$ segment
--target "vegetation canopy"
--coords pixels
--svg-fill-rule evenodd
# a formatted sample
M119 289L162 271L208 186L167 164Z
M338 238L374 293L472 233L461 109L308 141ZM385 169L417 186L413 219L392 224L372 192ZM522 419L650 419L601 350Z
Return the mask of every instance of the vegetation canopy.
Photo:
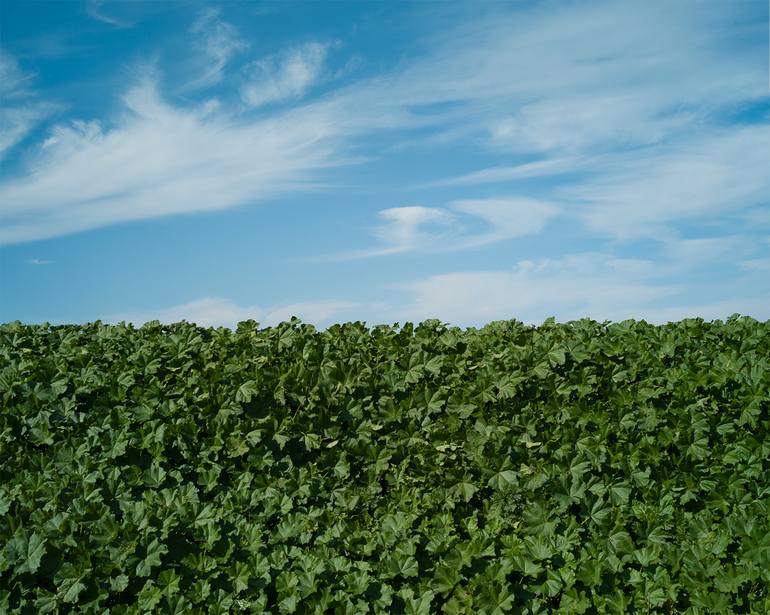
M478 329L449 327L439 322L369 327L357 321L320 331L295 319L267 329L250 320L233 331L178 324L54 326L0 325L0 613L373 613L502 615L512 613L770 613L770 323L735 316L723 322L694 319L657 326L639 320L605 324L587 320L531 326L504 320Z

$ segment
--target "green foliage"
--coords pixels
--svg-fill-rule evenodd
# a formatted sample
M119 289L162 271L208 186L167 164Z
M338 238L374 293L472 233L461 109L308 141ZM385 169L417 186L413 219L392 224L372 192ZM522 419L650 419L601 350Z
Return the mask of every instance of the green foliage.
M733 316L727 322L693 319L661 326L632 321L610 324L587 320L530 327L513 320L466 331L430 320L418 325L368 327L352 322L320 331L295 319L270 329L245 321L235 331L175 325L0 326L0 613L411 613L415 614L654 613L768 613L770 603L770 324Z

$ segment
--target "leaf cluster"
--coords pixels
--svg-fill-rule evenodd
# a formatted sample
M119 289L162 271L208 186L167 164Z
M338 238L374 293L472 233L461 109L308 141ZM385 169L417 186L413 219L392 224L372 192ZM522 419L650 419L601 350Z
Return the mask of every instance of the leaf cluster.
M725 322L691 319L656 327L643 321L604 323L588 320L528 326L514 320L464 330L437 322L371 327L356 321L320 331L295 319L267 329L250 320L233 331L178 324L53 326L0 325L0 613L374 613L503 615L509 613L768 613L770 607L770 323L733 316Z

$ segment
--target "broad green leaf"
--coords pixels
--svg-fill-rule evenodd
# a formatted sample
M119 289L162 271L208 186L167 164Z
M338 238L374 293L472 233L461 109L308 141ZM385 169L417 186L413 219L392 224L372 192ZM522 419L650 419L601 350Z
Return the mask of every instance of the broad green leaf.
M435 593L431 590L427 590L417 597L415 597L413 591L411 589L400 592L400 594L404 601L407 615L430 615L431 611L430 608L435 595Z
M469 502L473 496L478 490L473 484L467 481L460 481L451 487L450 492L451 494L462 498L464 502Z
M346 456L342 456L334 467L334 474L340 478L345 478L349 475L350 471L350 467L345 457Z
M8 511L10 507L12 500L11 496L5 492L1 487L0 490L0 518L2 518Z
M432 586L438 593L443 593L451 591L461 580L460 570L452 566L440 566L437 569L432 582Z
M44 594L38 596L35 601L35 613L45 614L57 612L59 605L59 600L56 594L53 594L49 592L45 592ZM2 604L0 604L0 609L4 608Z
M582 462L576 463L570 466L570 472L575 480L579 480L591 467L591 463L588 461L584 461Z
M239 386L235 396L237 402L242 402L249 403L253 397L257 395L259 391L256 382L253 380L247 380Z
M657 557L652 549L646 547L642 547L644 548L637 549L632 553L637 562L643 566L649 566L657 560Z
M535 577L543 571L542 567L527 557L518 555L511 558L515 570L517 570L526 576Z
M634 549L634 547L630 535L626 532L621 530L610 535L609 541L614 551L622 554L631 553Z
M561 347L555 347L550 350L547 355L551 365L564 365L566 361L565 349Z
M443 355L437 355L425 363L424 367L427 372L434 375L438 375L440 373L443 363Z
M517 475L515 471L511 470L504 470L496 473L489 479L487 485L497 490L501 490L516 484L517 482Z
M160 589L156 588L152 580L147 580L138 596L137 606L144 612L153 612L156 606L160 601L162 597L162 593Z
M627 504L632 489L629 486L622 483L614 484L609 487L609 494L612 504L616 506L621 506Z
M145 558L136 567L136 576L143 577L149 576L154 567L161 565L161 556L168 551L167 547L156 539L153 539L147 548Z
M611 508L608 507L607 504L600 499L597 499L592 506L588 516L595 524L601 525L606 522L611 512Z
M414 557L401 555L395 553L390 559L390 571L395 575L399 575L403 577L416 577L418 574L418 564Z
M46 550L46 540L35 531L30 535L23 533L19 534L9 542L8 547L10 561L15 563L15 569L17 574L29 573L33 574L38 570L42 558Z
M86 589L85 584L79 579L67 579L59 589L60 598L62 602L71 604L76 603L81 592Z
M553 555L553 551L544 538L537 536L528 536L525 540L525 546L527 553L533 560L538 561L548 559Z
M110 590L117 593L121 592L127 588L129 583L129 579L125 574L121 574L110 580Z
M651 529L647 536L648 543L657 544L664 544L667 542L668 536L663 527L656 527Z

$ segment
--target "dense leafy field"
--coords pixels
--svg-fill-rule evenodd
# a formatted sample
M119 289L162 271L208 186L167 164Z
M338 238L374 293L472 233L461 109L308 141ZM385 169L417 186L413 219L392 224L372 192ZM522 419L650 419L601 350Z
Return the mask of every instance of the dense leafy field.
M660 327L631 321L609 325L588 321L527 327L513 320L464 331L428 321L417 327L342 325L320 332L297 321L262 330L252 321L234 331L152 323L139 329L123 326L1 326L0 336L0 612L337 613L763 613L770 611L770 323L738 317L712 323L692 319Z

